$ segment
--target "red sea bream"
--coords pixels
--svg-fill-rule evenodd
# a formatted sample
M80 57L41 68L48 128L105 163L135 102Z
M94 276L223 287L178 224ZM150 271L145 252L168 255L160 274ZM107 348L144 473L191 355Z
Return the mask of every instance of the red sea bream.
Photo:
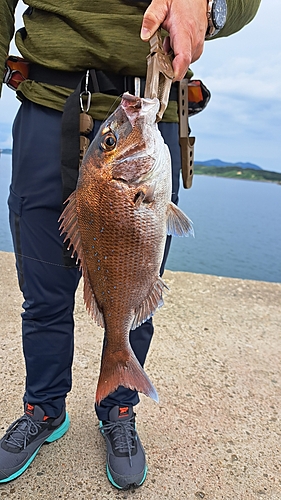
M142 99L126 93L116 111L104 122L88 150L81 166L76 190L70 196L61 217L61 230L73 246L81 265L84 281L84 298L87 309L97 324L105 328L105 345L96 394L97 405L120 385L137 390L158 401L157 392L132 351L129 341L129 332L148 319L163 302L162 296L165 285L159 273L167 234L184 236L193 230L190 220L171 200L171 163L169 150L164 142L155 120L159 104L158 99Z

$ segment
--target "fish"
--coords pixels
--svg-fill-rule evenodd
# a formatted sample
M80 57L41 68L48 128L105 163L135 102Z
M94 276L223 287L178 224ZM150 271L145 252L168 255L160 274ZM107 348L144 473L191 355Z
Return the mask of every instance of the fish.
M145 394L158 402L157 391L137 359L130 345L129 333L151 317L163 303L163 293L167 286L159 275L167 234L183 236L193 233L192 222L171 200L171 159L169 150L163 139L156 122L156 114L159 108L159 99L140 98L125 92L118 107L103 123L88 149L80 168L76 189L70 196L60 218L60 231L72 249L72 255L80 263L84 284L84 300L86 308L95 322L105 330L105 340L96 392L96 403L98 404L121 385Z

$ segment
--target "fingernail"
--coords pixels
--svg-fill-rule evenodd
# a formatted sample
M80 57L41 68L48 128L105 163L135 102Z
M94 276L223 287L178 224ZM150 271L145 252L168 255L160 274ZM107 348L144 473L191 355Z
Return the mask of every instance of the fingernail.
M142 40L147 40L152 37L151 31L146 28L142 28L141 30L141 34L140 35Z

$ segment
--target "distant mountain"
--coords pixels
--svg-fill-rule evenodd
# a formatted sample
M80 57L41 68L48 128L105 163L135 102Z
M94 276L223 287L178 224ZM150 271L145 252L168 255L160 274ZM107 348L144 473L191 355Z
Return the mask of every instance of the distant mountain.
M230 166L239 167L243 169L263 170L262 168L257 165L251 163L245 162L238 162L234 163L222 161L219 159L210 159L212 160L202 161L194 161L195 165L202 165L218 167L228 167Z
M281 173L270 171L265 170L260 168L258 169L242 168L236 165L232 166L217 167L213 165L209 166L202 164L198 164L194 166L194 173L197 175L206 175L216 177L232 178L248 180L254 181L273 182L281 185Z
M0 148L0 154L12 154L12 150L10 149L3 149L1 150Z

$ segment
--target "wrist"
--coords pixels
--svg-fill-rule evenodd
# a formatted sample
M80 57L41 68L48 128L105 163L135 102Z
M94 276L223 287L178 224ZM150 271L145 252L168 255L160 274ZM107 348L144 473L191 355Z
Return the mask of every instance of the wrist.
M206 34L205 39L209 39L216 35L224 26L226 21L227 15L227 5L226 0L207 0L207 13L208 25Z

